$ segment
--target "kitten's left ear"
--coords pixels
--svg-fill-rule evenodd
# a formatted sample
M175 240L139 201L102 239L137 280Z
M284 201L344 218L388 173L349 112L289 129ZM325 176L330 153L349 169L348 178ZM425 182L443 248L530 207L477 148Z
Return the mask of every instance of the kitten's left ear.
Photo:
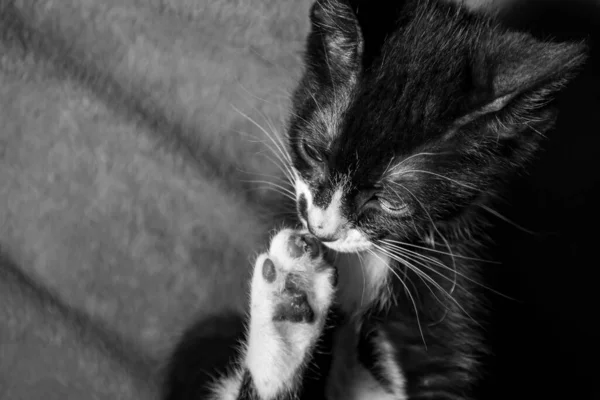
M357 17L349 1L347 0L317 0L314 4L311 10L312 34L312 39L316 41L314 45L321 47L325 54L328 63L337 70L352 70L356 69L362 56L363 48L363 39Z
M496 114L494 134L500 137L511 137L520 132L531 122L544 120L544 116L539 114L544 112L544 108L556 93L564 87L586 60L587 48L583 43L563 43L541 42L526 34L518 33L504 33L500 35L494 34L485 41L473 58L471 67L472 81L474 89L469 108L473 111L466 117L471 119L487 114Z

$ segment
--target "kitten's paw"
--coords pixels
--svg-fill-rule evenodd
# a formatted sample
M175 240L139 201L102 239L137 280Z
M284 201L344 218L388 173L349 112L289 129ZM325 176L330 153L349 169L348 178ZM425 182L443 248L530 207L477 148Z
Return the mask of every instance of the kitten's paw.
M257 388L262 388L264 395L271 395L291 384L297 370L306 360L322 331L328 312L333 300L337 278L336 271L326 259L321 245L313 236L286 229L281 231L273 238L268 253L258 256L254 269L251 286L251 297L250 318L246 364L252 375Z
M252 281L251 300L251 321L271 325L280 330L291 323L304 323L316 326L305 328L309 330L320 330L319 326L324 320L332 301L337 277L335 269L326 261L321 244L313 236L286 229L278 233L273 239L268 253L260 255L256 262Z

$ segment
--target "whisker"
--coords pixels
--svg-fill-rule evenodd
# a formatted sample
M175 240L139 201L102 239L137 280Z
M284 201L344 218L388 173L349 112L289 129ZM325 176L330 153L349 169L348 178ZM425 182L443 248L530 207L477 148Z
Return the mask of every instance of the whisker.
M415 301L409 289L404 281L400 277L397 273L386 261L381 258L381 256L372 250L367 250L373 255L379 259L388 269L391 272L395 275L405 288L406 292L410 299L413 305L417 322L418 328L420 332L426 351L427 350L427 346L424 335L420 320L419 315L418 309Z
M254 183L265 184L270 185L276 188L280 189L282 194L285 193L287 194L289 198L295 201L295 193L288 189L274 182L263 180L242 180L243 182Z
M255 140L251 142L259 143L266 147L273 154L277 157L278 162L266 155L261 152L257 152L266 158L279 168L279 169L290 182L290 183L294 182L294 176L290 173L290 169L286 165L285 161L278 156L278 152L268 143L254 135L252 135L246 132L238 131L233 132L243 135L249 136L255 139Z
M291 201L295 201L296 200L291 198L286 194L281 192L275 188L268 186L266 186L262 188L249 188L244 190L243 192L249 192L256 191L260 189L269 190L271 190L283 196ZM291 211L288 215L292 215Z
M470 282L497 295L513 301L518 301L513 298L495 290L477 281L458 271L454 271L440 261L436 260L435 264L443 268L451 271L456 273L457 275ZM435 260L421 254L399 246L384 242L387 246L394 246L397 250L401 251L405 251L413 254L416 256L426 257L430 260ZM392 242L400 243L406 245L410 244L406 243L394 241ZM454 255L458 258L462 256ZM471 257L466 259L473 260ZM425 250L429 250L431 249L423 248ZM383 239L382 242L388 239ZM463 287L459 285L458 287ZM445 278L449 279L448 277Z
M273 134L271 134L261 125L255 120L240 110L236 107L232 105L233 109L253 124L262 131L265 135L273 144L278 149L280 153L287 161L292 162L288 152L286 150L285 145L280 137L276 134L276 130L274 128L270 123L270 120L262 112L258 110L254 107L251 108L260 114L261 116L267 123Z
M288 171L291 176L295 176L293 172L290 167L292 163L291 157L285 149L283 143L277 140L263 127L257 122L249 116L238 109L233 105L234 110L244 117L253 124L260 130L264 133L266 137L270 139L273 144L278 151L279 152L275 152L276 157L277 157Z
M291 187L294 187L295 178L294 177L289 175L289 173L286 168L280 165L282 164L276 163L278 162L269 156L265 155L264 156L264 157L276 166L281 172L285 177L287 179L288 183Z
M405 242L389 239L382 239L382 241L399 244L400 245L407 246L420 249L431 252L450 256L452 255L457 258L462 259L468 260L488 263L495 264L501 264L500 262L488 260L472 257L454 254L448 253L443 251L422 246L416 245L412 243Z
M464 308L459 302L438 283L431 277L422 271L411 263L396 254L396 255L388 253L388 257L389 256L397 261L402 263L408 267L419 276L423 279L427 279L431 284L447 296L456 306L460 308L463 313L467 316L476 324L481 326ZM374 245L380 248L380 250L384 251L386 250L376 245ZM445 305L441 302L442 306Z
M483 204L479 204L479 206L488 212L507 223L528 234L534 235L537 233L528 229L523 227L494 210Z
M281 177L281 176L263 173L249 171L241 168L237 168L237 170L243 173L254 176L258 176L272 179L279 182L284 185L290 185L291 187L291 183L287 180Z
M442 305L445 309L444 318L449 310L447 305L439 299L439 298L431 288L429 284L431 283L432 278L428 276L421 271L418 270L418 268L410 266L410 264L397 255L386 253L389 256L396 261L406 266L405 271L405 276L408 269L409 269L416 273L417 277L422 281L440 305ZM451 293L446 293L446 291L441 288L438 288L448 296L452 298ZM418 291L416 288L413 283L413 286L418 293ZM381 250L385 252L385 249L381 249Z
M427 210L422 202L418 198L414 193L404 186L398 183L398 185L409 193L419 204L425 213L428 217L431 223L433 228L445 243L452 261L453 266L455 275L457 273L456 264L456 260L453 253L448 241L441 233L437 227L430 214Z
M455 287L459 287L468 293L468 290L461 285L457 283L455 279L454 280L445 275L431 266L426 264L426 260L421 258L417 257L418 253L411 254L403 252L401 248L395 247L397 248L385 248L391 253L400 256L405 257L414 262L424 267L440 276L448 281L454 283L448 294L453 294ZM449 268L437 260L436 264L441 266L446 269L450 269Z

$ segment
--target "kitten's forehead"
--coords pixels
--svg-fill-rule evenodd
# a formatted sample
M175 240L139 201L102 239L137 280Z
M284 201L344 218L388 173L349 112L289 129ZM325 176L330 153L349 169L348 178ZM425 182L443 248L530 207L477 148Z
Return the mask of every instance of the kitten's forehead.
M379 179L387 167L396 157L409 156L419 149L427 149L429 142L442 135L450 129L456 111L449 102L456 98L452 93L455 85L446 83L450 76L430 74L433 84L422 84L420 71L393 70L385 73L375 70L339 90L340 95L336 98L332 96L326 104L314 115L325 128L312 134L321 135L330 154L327 167L334 173L351 174L354 181L367 184ZM460 74L455 74L457 82Z
M479 35L464 34L473 23L466 17L449 18L446 12L440 11L433 5L424 5L396 24L379 46L379 54L373 55L368 65L358 63L353 65L354 70L343 69L336 71L329 62L321 64L319 69L309 67L308 81L313 91L314 104L306 108L302 118L309 121L309 129L301 130L301 134L319 144L326 152L328 174L349 174L356 186L372 184L378 180L395 157L409 156L416 151L427 151L428 145L445 134L462 111L462 96L470 84L467 65L473 38ZM339 79L340 75L349 79Z

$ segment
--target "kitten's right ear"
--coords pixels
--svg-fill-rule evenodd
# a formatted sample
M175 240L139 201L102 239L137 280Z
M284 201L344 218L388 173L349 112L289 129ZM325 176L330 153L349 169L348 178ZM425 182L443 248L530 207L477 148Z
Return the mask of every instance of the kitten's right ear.
M312 44L322 50L330 67L338 71L355 71L360 64L363 50L363 39L357 17L349 1L345 0L318 0L312 5L311 14L312 29L311 36Z
M495 115L493 134L498 137L512 137L522 131L524 127L530 127L539 123L542 130L545 121L550 121L545 113L544 108L552 99L579 70L587 59L587 46L583 43L559 43L538 41L528 34L518 33L505 33L501 35L491 32L487 40L482 40L483 44L474 58L471 66L472 79L474 88L471 99L471 106L474 110L465 121L487 114Z

